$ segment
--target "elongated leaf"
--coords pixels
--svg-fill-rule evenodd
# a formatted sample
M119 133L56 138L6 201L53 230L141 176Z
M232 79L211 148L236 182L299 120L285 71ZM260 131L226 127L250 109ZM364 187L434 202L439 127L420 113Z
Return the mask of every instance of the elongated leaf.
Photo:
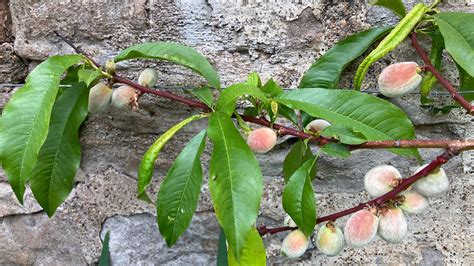
M204 103L208 106L212 108L213 102L213 95L210 88L208 87L202 87L194 89L188 91L195 96Z
M314 117L319 117L328 121L332 124L340 124L348 126L361 133L369 140L383 140L414 139L415 135L413 125L404 112L394 105L382 99L370 95L355 91L341 90L317 89L307 89L293 90L279 96L276 100L292 108L301 110ZM415 149L391 149L391 151L402 155L415 156L419 159L419 152Z
M326 153L332 156L339 157L343 158L350 157L350 150L347 145L346 145L339 143L329 143L321 147L321 150Z
M299 169L303 164L306 161L314 155L308 145L305 144L302 140L298 140L291 148L284 160L283 167L283 175L286 183L292 175L293 175L295 171ZM310 178L312 179L315 175L316 170L314 166L311 171Z
M197 206L202 182L202 170L200 157L204 148L206 133L205 129L191 140L178 156L169 170L160 188L157 198L157 219L160 231L169 246L174 245L179 237L186 229L190 223Z
M474 77L470 75L463 69L458 65L457 64L459 73L460 85L459 91L464 92L470 91L469 92L471 93L467 93L463 94L463 96L466 100L470 101L474 100L474 92L472 92L474 89Z
M230 117L219 112L212 114L209 122L208 135L213 144L213 150L210 165L210 174L209 187L214 205L216 216L226 235L230 249L232 249L236 260L239 261L242 255L247 235L255 223L261 199L263 186L262 175L257 161L253 153L251 152L246 143L235 127Z
M393 27L376 27L350 36L340 41L313 63L304 75L299 86L301 88L337 88L341 74L348 64L361 55L369 48L371 44L389 31Z
M220 88L220 79L215 69L211 65L206 58L194 49L177 43L167 42L152 42L150 43L143 43L127 48L114 58L115 62L119 62L125 60L141 58L150 59L156 59L169 61L183 66L189 68L204 77L208 81L210 85L216 88Z
M66 89L54 105L51 117L48 136L40 150L37 162L34 168L33 173L29 181L31 189L36 199L46 213L51 217L59 206L66 199L73 187L75 175L80 163L81 154L78 131L80 126L87 115L88 89L84 83L76 83L73 87Z
M98 264L100 266L107 266L111 265L110 262L110 251L109 246L110 236L110 232L108 231L105 236L105 238L102 245L102 249Z
M312 168L316 161L316 157L312 157L305 162L290 178L283 191L283 208L295 222L300 230L307 236L311 234L316 224L316 207L314 199L314 194L312 184L309 175Z
M424 16L430 9L423 3L418 3L420 4L415 5L412 9L398 24L360 64L356 72L354 79L354 87L356 90L360 90L362 83L369 68L372 64L384 56L391 51L395 49L398 45L404 41L404 40L417 24L421 21Z
M81 69L78 71L78 75L79 81L81 81L85 83L88 88L95 80L101 76L101 71L97 69Z
M228 253L227 249L226 238L225 233L222 228L220 228L220 232L219 239L218 248L217 261L216 265L219 266L227 266L228 264Z
M245 246L243 250L240 262L237 262L233 254L232 249L229 249L228 264L229 266L242 265L266 265L266 253L264 244L262 239L256 228L252 228L247 236Z
M236 102L238 98L244 95L250 95L256 97L262 101L265 105L269 106L269 102L265 95L256 87L247 83L239 83L230 86L223 90L218 98L216 106L216 110L226 114L230 116L234 111Z
M0 159L2 166L6 173L9 182L18 200L22 203L27 179L31 176L39 151L47 136L51 112L58 90L61 75L70 67L80 62L83 57L79 55L52 56L39 65L29 74L26 84L14 94L8 104L4 107L0 123Z
M255 72L251 72L248 76L247 79L247 83L255 87L256 87L260 88L262 85L261 80L259 74Z
M288 106L283 105L279 105L279 114L284 117L290 121L295 125L298 125L298 117L293 109L286 107Z
M474 14L457 12L443 12L434 16L445 42L446 49L453 58L470 76L474 76L474 64L472 63L474 60Z
M146 193L146 189L150 183L153 175L154 165L159 153L164 146L172 136L177 133L180 129L193 121L206 117L206 115L200 115L202 114L192 116L182 121L171 128L157 139L147 151L144 155L141 161L138 171L138 198L143 200L147 202L152 202L149 197Z
M364 135L360 132L359 132L352 128L348 127L344 125L331 125L325 128L324 128L320 135L330 138L334 138L340 141L341 143L346 144L359 144L363 143L367 141Z
M406 14L406 10L402 0L369 0L370 4L379 6L384 7L390 10L400 17L403 18Z
M272 97L278 96L280 94L284 92L282 88L272 79L270 79L265 83L261 89L261 91L267 94Z

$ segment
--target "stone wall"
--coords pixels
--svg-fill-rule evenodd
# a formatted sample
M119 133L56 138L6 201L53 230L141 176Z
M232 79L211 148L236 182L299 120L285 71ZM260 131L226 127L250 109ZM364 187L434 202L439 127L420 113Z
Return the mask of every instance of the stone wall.
M258 71L264 79L272 77L285 87L295 87L312 61L343 37L374 25L393 24L398 20L387 12L359 1L340 3L336 1L243 1L185 0L175 1L153 0L121 1L90 0L70 1L0 0L0 83L22 83L29 69L51 55L74 52L53 34L53 30L59 31L102 63L126 47L140 42L162 40L179 42L194 47L204 54L218 70L225 85L244 80L249 72ZM97 262L101 247L101 239L108 229L111 233L110 247L113 263L117 265L138 264L215 264L219 226L214 217L207 185L203 187L197 211L190 227L173 249L168 249L157 230L154 207L136 199L136 171L139 160L153 140L175 123L195 112L188 107L146 95L140 101L140 111L132 113L112 112L100 117L89 117L80 132L83 157L75 188L67 200L50 220L28 192L24 206L18 204L0 168L0 264L45 264L52 265L91 264ZM462 263L474 263L472 225L474 196L470 154L454 159L445 167L452 184L447 196L431 200L431 210L423 215L409 217L409 236L399 245L389 245L379 239L364 249L347 249L337 257L326 257L313 248L297 261L288 261L279 256L279 246L284 234L265 237L269 263L419 263L423 265ZM398 167L405 176L417 168L415 161L396 156L386 151L356 151L350 159L337 159L322 155L318 161L318 175L314 183L319 213L325 215L354 205L367 199L362 180L364 173L373 166L388 163ZM473 122L456 111L449 115L432 117L419 110L416 95L393 101L406 110L415 124L418 138L472 138ZM281 164L292 140L284 139L269 154L258 156L265 178L265 189L258 221L274 227L283 221ZM198 85L202 80L186 70L167 63L146 62L121 64L118 70L135 79L142 66L154 66L160 70L160 84ZM191 137L205 126L205 122L196 122L187 127L171 140L158 160L151 193L155 193L173 159ZM365 87L374 87L374 75L383 67L396 60L419 60L406 43L372 67ZM460 10L474 13L474 7L459 3L441 6L443 10ZM14 91L13 87L0 87L0 109ZM429 160L440 154L440 150L422 150L423 159ZM348 86L357 64L353 64L343 78L343 84ZM209 148L203 154L204 169L208 168ZM446 70L450 77L456 77L451 64Z

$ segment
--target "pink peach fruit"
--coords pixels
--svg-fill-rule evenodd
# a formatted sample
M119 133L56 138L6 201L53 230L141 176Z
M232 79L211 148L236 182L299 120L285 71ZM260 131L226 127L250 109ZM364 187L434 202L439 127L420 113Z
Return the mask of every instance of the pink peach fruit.
M391 65L385 68L381 73L378 79L379 89L382 94L387 97L397 97L405 95L417 88L420 84L422 80L422 76L418 74L420 70L419 65L415 62L399 62Z

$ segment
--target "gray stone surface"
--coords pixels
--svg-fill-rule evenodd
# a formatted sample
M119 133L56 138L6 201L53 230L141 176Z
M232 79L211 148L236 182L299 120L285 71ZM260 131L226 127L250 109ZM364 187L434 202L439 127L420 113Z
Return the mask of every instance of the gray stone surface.
M7 0L0 0L0 43L7 42L11 40L11 19L9 9L9 1Z
M10 0L9 8L12 23L11 34L15 39L1 39L4 1L0 1L0 82L22 82L27 70L48 56L60 53L73 53L70 48L54 36L53 29L61 32L100 62L112 57L125 47L140 42L161 40L174 41L193 46L207 56L219 72L225 85L244 80L249 72L258 71L264 79L272 77L285 87L295 87L304 72L314 59L343 37L372 25L393 24L398 20L387 11L371 7L361 2L330 4L335 1L237 1L165 1L149 0L113 2L109 1L58 1ZM27 193L25 206L19 206L6 182L5 174L0 170L0 264L78 265L96 263L100 254L101 240L107 230L111 230L111 246L112 262L117 265L140 264L214 264L217 247L218 227L213 214L207 185L203 186L197 212L189 229L173 249L168 249L158 232L154 207L136 199L136 170L140 159L150 144L173 124L194 113L190 108L147 95L140 99L139 112L110 112L101 116L90 116L80 132L83 157L75 189L50 220ZM471 157L463 156L453 160L445 167L452 184L446 196L432 200L430 210L423 215L409 216L409 235L401 244L391 245L379 240L362 249L347 249L340 255L330 259L313 248L299 260L289 261L279 256L279 247L285 234L265 236L268 260L272 264L320 264L333 263L408 264L419 263L424 265L473 263L472 245L473 190L474 182L467 163ZM322 155L318 161L319 171L314 183L320 216L353 206L368 199L362 184L363 174L374 165L388 163L398 167L404 176L416 170L416 162L387 153L387 151L355 151L350 159L339 159ZM472 120L466 119L459 111L446 116L431 116L419 110L417 95L392 101L408 113L415 124L418 138L473 138ZM265 186L258 223L277 227L283 221L281 164L292 140L284 139L268 154L258 156L265 178ZM168 143L158 159L150 194L155 195L168 168L185 143L206 125L204 120L186 127ZM203 80L188 71L167 63L132 62L118 65L120 72L134 79L143 65L158 67L160 73L160 84L199 84ZM385 66L397 60L418 60L407 42L371 67L364 88L374 88L376 74ZM352 64L342 78L342 85L349 88L357 64ZM10 88L0 88L0 109L6 103L14 90ZM458 5L444 6L444 9L474 12L473 6ZM440 150L422 150L423 159L429 160L440 154ZM208 146L201 160L206 173L210 151ZM450 66L445 71L451 79L457 75Z

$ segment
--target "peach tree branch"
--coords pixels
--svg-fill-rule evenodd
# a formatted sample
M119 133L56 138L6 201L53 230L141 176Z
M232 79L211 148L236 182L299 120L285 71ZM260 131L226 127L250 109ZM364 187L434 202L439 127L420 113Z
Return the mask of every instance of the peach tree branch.
M429 71L435 76L438 81L450 94L454 100L458 103L466 110L469 115L474 115L474 106L461 95L459 93L456 89L451 83L451 82L444 78L441 74L433 65L431 61L426 53L420 45L417 39L417 35L414 31L411 36L412 45L425 64L424 68Z
M366 208L370 206L380 207L386 202L392 200L401 192L405 190L415 182L422 177L426 176L432 171L436 169L442 165L446 163L452 158L460 153L460 150L447 149L447 150L437 157L426 166L418 172L407 178L402 180L399 185L389 192L381 196L369 201L360 204L354 207L335 213L325 216L317 218L316 224L328 221L333 221L344 216L354 213L358 211ZM262 226L258 228L260 235L270 234L274 234L280 232L291 230L296 228L287 226L274 228L267 228L266 226Z

